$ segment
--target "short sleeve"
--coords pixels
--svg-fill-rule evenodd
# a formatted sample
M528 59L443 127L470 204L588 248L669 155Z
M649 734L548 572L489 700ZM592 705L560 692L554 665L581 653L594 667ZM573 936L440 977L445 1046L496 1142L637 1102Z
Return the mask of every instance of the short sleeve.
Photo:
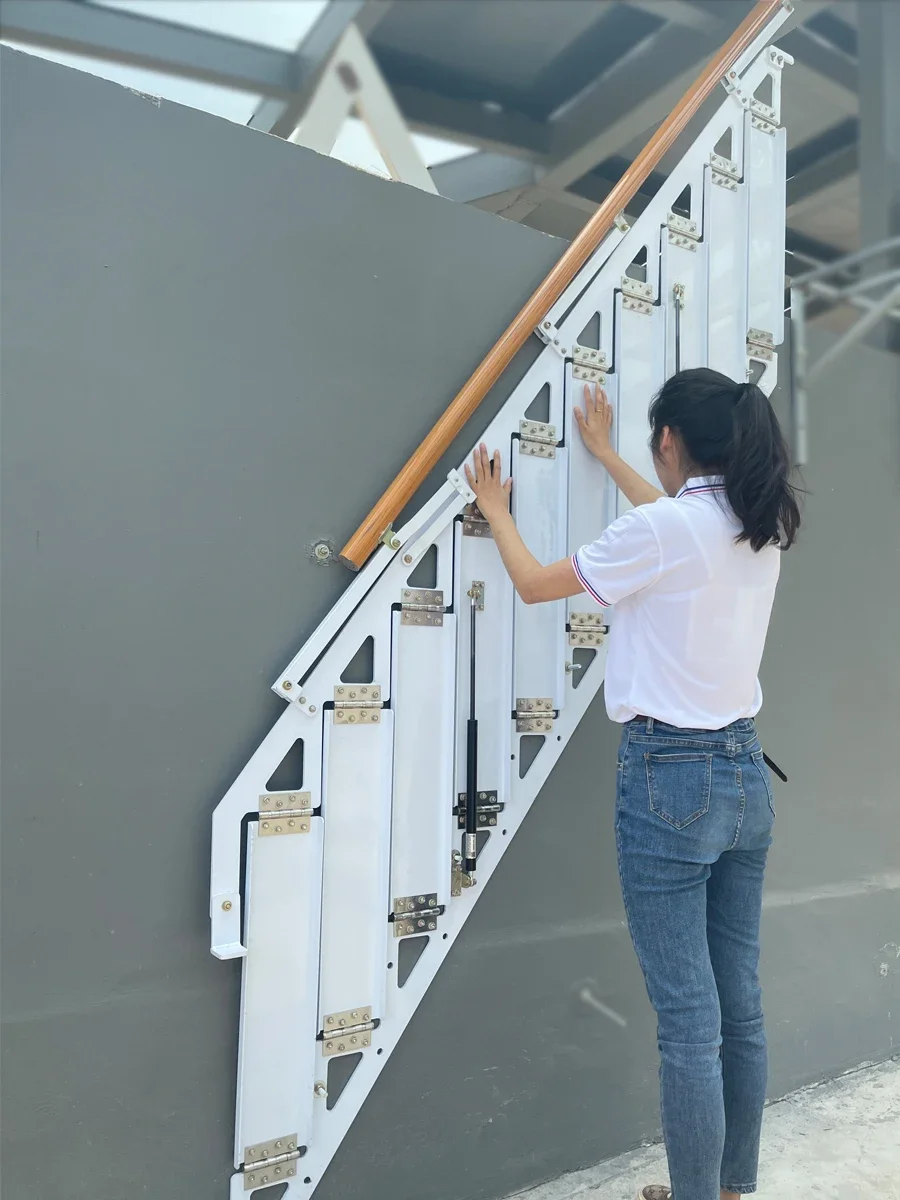
M584 589L602 606L612 605L654 583L661 573L661 556L658 540L647 518L637 509L632 509L608 526L597 541L581 548L573 556L572 561L575 572Z

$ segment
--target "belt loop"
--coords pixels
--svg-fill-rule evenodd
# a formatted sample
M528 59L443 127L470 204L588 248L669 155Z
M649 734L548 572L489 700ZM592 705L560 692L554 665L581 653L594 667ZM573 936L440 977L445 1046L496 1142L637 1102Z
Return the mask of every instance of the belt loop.
M654 731L654 719L651 717L647 717L646 724L646 730L647 734L652 736Z

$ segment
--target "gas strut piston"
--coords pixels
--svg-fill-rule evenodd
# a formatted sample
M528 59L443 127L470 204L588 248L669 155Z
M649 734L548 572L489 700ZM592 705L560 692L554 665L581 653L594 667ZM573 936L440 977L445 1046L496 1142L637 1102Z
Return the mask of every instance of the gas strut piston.
M463 839L463 862L465 874L470 876L475 872L477 855L477 779L478 723L476 717L476 615L484 609L484 582L474 580L467 594L470 600L469 715L467 722L465 825Z

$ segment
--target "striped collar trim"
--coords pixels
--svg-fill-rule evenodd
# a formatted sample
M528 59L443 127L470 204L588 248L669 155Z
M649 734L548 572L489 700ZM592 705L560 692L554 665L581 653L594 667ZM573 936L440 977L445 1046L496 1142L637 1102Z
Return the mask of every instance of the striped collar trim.
M695 477L686 482L676 494L676 499L686 495L703 494L725 491L724 476L710 476L708 477Z

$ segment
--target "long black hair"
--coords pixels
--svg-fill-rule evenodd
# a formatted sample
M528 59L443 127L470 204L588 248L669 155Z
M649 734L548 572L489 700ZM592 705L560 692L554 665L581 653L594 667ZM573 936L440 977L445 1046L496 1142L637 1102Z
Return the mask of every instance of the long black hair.
M800 512L795 490L789 479L791 469L790 456L776 416L766 395L753 383L737 383L721 373L708 368L682 370L667 380L650 405L651 449L657 455L664 427L668 426L679 435L688 461L683 465L723 477L727 499L743 530L736 540L749 542L754 552L774 543L786 550L795 541L800 523Z

